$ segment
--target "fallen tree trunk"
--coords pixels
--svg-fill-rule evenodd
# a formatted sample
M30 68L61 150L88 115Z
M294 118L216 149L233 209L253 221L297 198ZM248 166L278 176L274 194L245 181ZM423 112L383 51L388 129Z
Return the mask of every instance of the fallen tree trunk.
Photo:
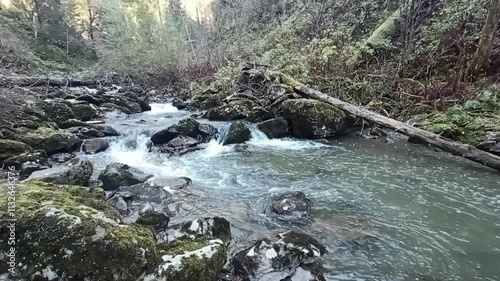
M82 80L70 78L56 78L42 77L20 76L16 76L0 75L0 87L12 87L16 86L23 87L38 87L42 86L57 87L71 87L90 86L94 86L98 84L98 81L94 80Z
M394 130L410 137L416 138L440 148L453 154L473 161L494 169L500 171L500 157L478 149L472 146L459 143L422 129L417 128L407 124L384 116L366 109L362 107L351 104L332 97L311 88L283 74L277 73L281 78L284 84L288 84L298 93L303 96L325 102L333 105L353 115Z

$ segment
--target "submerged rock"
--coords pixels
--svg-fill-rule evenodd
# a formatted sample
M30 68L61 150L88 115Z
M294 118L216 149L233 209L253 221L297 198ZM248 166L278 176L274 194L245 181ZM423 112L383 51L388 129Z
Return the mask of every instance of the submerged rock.
M57 130L45 127L41 127L33 131L29 131L24 137L26 140L27 144L36 149L41 150L45 150L49 155L56 152L62 151L71 152L75 150L81 142L79 138L72 134L66 132L62 130Z
M326 251L325 247L312 237L306 234L290 231L273 238L260 240L251 247L236 254L232 259L231 263L233 267L232 275L246 281L269 280L269 281L280 280L292 280L293 275L297 279L297 272L302 265L312 264L318 260Z
M284 118L280 117L279 118L275 118L258 124L257 126L259 130L260 130L266 134L268 138L272 139L273 138L282 138L287 136L289 132L289 127L288 123Z
M92 139L84 141L84 142L82 146L82 151L86 153L87 154L94 154L105 151L109 148L109 144L107 140L103 139Z
M290 99L281 104L282 115L291 125L291 134L295 137L307 139L316 139L333 137L339 135L344 134L344 132L352 123L351 118L342 110L332 105L311 99Z
M118 216L114 210L106 204L104 193L101 189L92 189L73 186L57 186L52 184L36 182L26 182L18 185L15 216L17 220L15 226L16 238L23 243L16 243L16 256L21 257L23 265L12 267L16 274L10 280L58 280L62 281L79 280L107 280L124 281L137 280L146 268L157 261L156 239L150 229L136 225L120 225ZM9 210L7 205L8 187L2 183L0 197L0 222L8 226ZM6 227L0 230L0 241L8 241L10 233ZM0 252L7 253L11 247L6 243L1 243ZM7 273L6 264L2 267Z
M93 172L93 166L91 162L87 160L83 160L76 158L66 162L63 166L58 166L44 170L37 171L31 174L28 180L35 180L47 182L64 185L68 184L73 185L88 186L90 178Z
M120 134L117 130L110 126L106 125L92 125L92 128L98 131L104 137L120 136Z
M235 144L243 143L251 139L251 132L245 124L245 123L241 121L237 121L233 123L230 125L226 138L223 143L224 145Z
M131 167L125 164L114 163L106 166L105 170L101 172L98 178L100 180L103 182L103 189L107 191L114 190L122 186L131 186L137 184L142 183L146 181L153 176L147 175L137 169Z
M275 196L272 199L271 208L274 213L284 216L288 218L296 219L307 218L309 214L311 208L312 202L308 199L304 193L300 192L288 192L283 194Z

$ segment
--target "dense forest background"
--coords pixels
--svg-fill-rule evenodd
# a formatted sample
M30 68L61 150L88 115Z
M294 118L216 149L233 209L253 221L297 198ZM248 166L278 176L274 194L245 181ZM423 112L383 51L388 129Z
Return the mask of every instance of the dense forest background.
M431 130L455 134L458 126L479 111L493 113L491 107L497 107L496 93L500 62L500 44L496 41L500 11L499 1L491 0L226 0L201 1L175 0L2 0L0 19L1 59L2 73L86 73L92 75L103 73L116 73L166 84L185 83L193 93L209 86L225 92L231 87L242 61L269 65L325 92L353 103L365 105L371 109L392 117L403 118L422 112L453 109L432 122Z

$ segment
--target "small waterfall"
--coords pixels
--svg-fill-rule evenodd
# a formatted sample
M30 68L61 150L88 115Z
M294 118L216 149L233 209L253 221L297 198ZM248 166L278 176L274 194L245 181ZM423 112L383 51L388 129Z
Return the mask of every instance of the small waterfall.
M249 128L251 132L252 138L253 140L262 141L269 140L269 139L265 133L258 129L256 125L251 125L253 126L249 126Z
M150 104L151 108L151 111L149 111L145 114L152 115L158 115L168 113L174 113L180 111L170 103L166 103L168 104Z

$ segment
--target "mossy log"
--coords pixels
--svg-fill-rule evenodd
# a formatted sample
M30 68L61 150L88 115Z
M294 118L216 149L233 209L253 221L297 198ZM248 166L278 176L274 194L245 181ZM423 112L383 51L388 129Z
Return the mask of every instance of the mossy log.
M70 78L60 78L40 77L8 75L0 75L0 87L12 87L16 86L23 87L38 87L42 86L55 87L71 87L90 86L94 86L98 84L98 81L94 80L82 80Z
M455 155L468 159L483 165L500 171L500 157L478 149L470 145L459 143L422 129L417 128L407 124L387 117L358 106L345 102L316 90L306 86L290 77L280 73L275 74L281 76L282 82L292 87L298 93L303 96L325 102L333 105L353 115L394 130L410 137L415 138L436 146Z

